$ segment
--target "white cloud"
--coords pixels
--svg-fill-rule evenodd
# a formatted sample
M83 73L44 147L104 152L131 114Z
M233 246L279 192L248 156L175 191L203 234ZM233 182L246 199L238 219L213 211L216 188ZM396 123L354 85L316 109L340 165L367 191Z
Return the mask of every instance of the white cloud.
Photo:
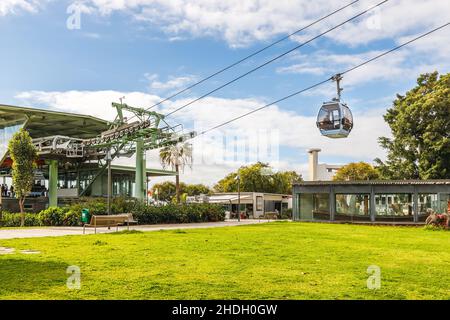
M43 0L45 1L39 0L1 0L0 3L0 16L4 16L8 14L16 14L21 11L24 11L32 13L36 13L39 9L42 4L49 1Z
M196 158L200 153L205 159L217 159L217 155L226 153L222 144L213 139L219 132L223 132L226 136L244 136L264 128L272 130L279 136L279 147L291 150L289 158L282 156L271 164L281 169L297 170L304 174L307 160L305 149L313 147L317 147L323 149L322 156L334 157L344 157L356 161L363 160L370 161L376 157L384 158L384 153L376 141L379 136L389 135L389 130L382 117L385 109L375 109L371 112L355 112L355 128L348 139L332 140L322 137L315 126L315 117L303 116L291 111L281 109L277 106L273 106L219 129L215 134L207 134L193 140ZM139 92L91 91L45 92L39 91L19 93L16 98L24 104L92 115L111 120L116 115L111 105L111 101L117 101L119 97L126 96L126 102L133 105L146 107L158 101L161 97ZM196 128L206 129L261 106L266 103L259 99L228 99L209 97L198 102L194 107L186 109L167 119L170 124L183 123L187 130L191 130L193 121ZM239 166L241 162L225 160L217 162L213 161L200 161L196 159L193 169L186 168L182 177L183 181L212 184ZM148 165L154 167L160 167L157 152L153 151L148 154ZM179 100L168 105L164 113L187 101ZM135 165L133 159L120 159L121 163Z
M115 110L111 105L112 102L119 102L119 98L124 97L127 104L143 107L147 107L159 101L160 97L140 92L121 92L109 90L101 91L74 91L57 92L31 91L19 93L16 97L21 103L35 107L42 107L60 111L92 115L109 121L113 120L116 114Z
M86 4L102 15L108 15L116 11L126 12L134 17L137 21L159 27L173 38L182 35L190 35L195 37L212 36L223 38L231 46L243 46L259 41L266 41L278 35L289 33L302 27L342 6L342 0L318 0L314 1L302 0L248 0L244 1L238 0L198 0L194 1L186 0L84 0ZM450 9L450 2L443 0L399 0L389 2L368 14L328 34L328 38L341 43L354 45L365 44L378 40L398 37L406 34L413 30L424 30L448 21ZM381 1L378 0L366 0L359 2L351 7L304 32L296 38L304 40L312 35L316 35Z
M169 78L165 82L158 80L160 75L154 74L145 74L145 76L150 83L149 88L153 91L158 92L156 93L164 92L185 87L192 83L196 81L197 77L193 75L188 75L176 77L172 76L167 77Z
M367 84L381 81L396 84L406 81L413 81L419 74L423 73L432 72L436 70L444 73L450 71L450 61L446 58L450 53L450 44L444 44L444 35L438 33L436 37L424 38L422 43L418 42L411 44L411 47L405 47L397 51L373 61L354 70L344 76L343 86L349 91ZM324 50L319 50L310 54L299 54L291 56L286 66L280 67L275 70L280 74L312 74L324 79L336 73L345 71L371 59L387 51L390 47L384 50L373 50L360 53L335 53ZM319 95L329 95L331 87L321 87L307 92L304 95L314 96ZM403 43L412 37L399 39L399 42ZM434 50L440 43L441 45L439 50Z
M322 75L324 74L326 70L324 67L318 66L313 66L309 63L304 62L306 63L295 64L290 66L277 68L277 72L280 73L285 73L304 74Z

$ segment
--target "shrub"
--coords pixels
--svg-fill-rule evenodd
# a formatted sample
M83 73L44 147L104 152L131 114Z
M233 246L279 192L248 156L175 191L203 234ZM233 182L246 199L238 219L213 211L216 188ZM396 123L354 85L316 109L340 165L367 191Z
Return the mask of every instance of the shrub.
M63 225L65 214L67 210L62 208L56 207L51 207L42 211L38 214L40 225L45 226L59 226Z
M79 202L69 205L67 208L72 211L81 213L82 208L88 208L91 215L103 215L107 214L107 200L103 198L82 198ZM111 208L111 213L114 214L130 212L135 205L135 200L122 197L117 197L112 199Z
M221 205L211 204L174 204L172 203L162 206L147 205L140 202L117 198L112 204L112 213L117 213L132 212L135 219L141 224L191 223L196 222L210 222L223 221L225 218L225 210ZM25 226L77 226L81 225L81 209L88 208L91 214L106 214L106 201L103 199L84 199L82 201L63 208L49 208L37 214L27 213L25 219ZM2 226L13 227L20 226L20 215L6 212L3 212Z
M63 225L66 226L80 226L81 224L81 211L69 210L65 213L65 215L63 221Z
M292 213L293 213L292 209L284 209L281 214L281 219L292 219Z
M5 212L6 211L2 212L2 219L0 222L0 226L5 227L20 227L20 223L21 221L20 217L20 213L13 213ZM33 213L26 213L25 216L25 226L39 226L39 222L38 215Z
M153 224L176 223L210 222L223 221L225 218L225 211L222 206L213 204L176 204L170 203L163 206L146 205L141 203L136 203L135 207L131 210L135 219L137 220L139 224Z

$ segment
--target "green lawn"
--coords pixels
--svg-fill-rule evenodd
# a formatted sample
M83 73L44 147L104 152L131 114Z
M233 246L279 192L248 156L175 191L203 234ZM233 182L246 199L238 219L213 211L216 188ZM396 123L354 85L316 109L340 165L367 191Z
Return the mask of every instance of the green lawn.
M450 299L450 232L440 231L428 231L421 228L342 225L279 222L267 224L222 228L150 232L146 233L126 233L9 240L0 240L0 246L16 248L16 252L22 249L39 250L41 254L29 255L18 253L0 256L0 299L360 299ZM81 267L81 290L69 290L66 286L66 269L70 264ZM381 288L377 290L367 290L366 281L369 275L365 272L370 264L380 266L382 274Z

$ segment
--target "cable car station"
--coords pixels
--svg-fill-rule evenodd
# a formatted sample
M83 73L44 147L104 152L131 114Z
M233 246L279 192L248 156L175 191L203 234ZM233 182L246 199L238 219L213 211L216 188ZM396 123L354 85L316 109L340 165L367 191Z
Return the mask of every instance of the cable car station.
M11 168L12 162L8 154L8 142L16 132L23 128L28 131L38 151L35 174L35 184L30 195L26 198L25 209L36 212L83 196L97 197L116 196L134 197L143 200L147 197L147 186L150 177L163 176L175 176L177 172L158 169L151 169L146 167L145 151L176 143L193 137L194 133L183 134L180 126L172 127L165 124L164 115L125 105L127 104L112 104L117 111L117 118L112 122L86 115L4 105L0 105L0 173L2 186L11 185ZM14 190L2 188L1 202L3 210L14 212L18 210L18 201L14 197ZM113 160L122 157L130 158L135 157L135 167L112 165ZM124 112L132 113L136 121L132 122L124 117Z

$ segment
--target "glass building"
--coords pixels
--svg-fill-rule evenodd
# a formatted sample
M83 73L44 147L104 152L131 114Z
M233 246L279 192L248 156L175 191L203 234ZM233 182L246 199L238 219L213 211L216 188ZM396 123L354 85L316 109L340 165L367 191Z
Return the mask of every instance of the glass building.
M438 213L450 212L450 180L403 180L399 181L344 181L340 182L328 181L313 181L296 183L293 187L293 220L306 221L389 222L398 223L420 223L425 221L428 215L427 210L431 209Z

